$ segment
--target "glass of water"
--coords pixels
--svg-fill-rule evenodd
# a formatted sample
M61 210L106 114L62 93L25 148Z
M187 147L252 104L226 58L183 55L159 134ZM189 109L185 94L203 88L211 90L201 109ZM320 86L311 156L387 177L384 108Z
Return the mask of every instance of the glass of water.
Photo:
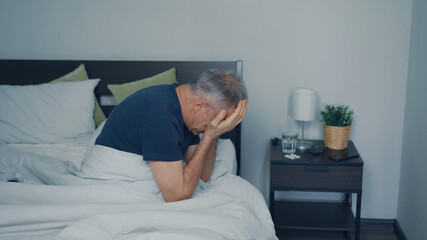
M285 153L295 153L296 149L297 133L297 131L289 130L282 132L282 151Z

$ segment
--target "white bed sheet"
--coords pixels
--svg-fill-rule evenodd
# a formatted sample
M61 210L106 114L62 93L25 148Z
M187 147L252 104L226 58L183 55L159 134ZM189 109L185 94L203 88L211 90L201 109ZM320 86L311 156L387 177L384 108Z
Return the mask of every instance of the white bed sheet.
M23 178L23 183L0 182L0 239L174 239L276 239L273 224L264 199L257 189L243 179L228 172L224 162L218 160L214 170L215 179L207 183L200 182L191 199L174 203L165 203L160 194L152 193L143 190L146 185L143 181L125 181L117 183L78 178L79 166L85 155L87 145L70 145L50 144L36 145L0 144L0 174L15 172Z

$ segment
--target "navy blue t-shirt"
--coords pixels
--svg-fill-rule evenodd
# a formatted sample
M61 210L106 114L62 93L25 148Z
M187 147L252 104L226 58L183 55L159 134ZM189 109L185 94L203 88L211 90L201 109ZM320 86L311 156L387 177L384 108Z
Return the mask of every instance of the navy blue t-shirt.
M149 161L172 161L183 160L189 145L198 144L200 140L198 136L192 134L184 124L180 105L176 91L177 84L161 85L146 88L138 91L125 99L112 111L95 143L101 145L123 151L142 155L144 160Z

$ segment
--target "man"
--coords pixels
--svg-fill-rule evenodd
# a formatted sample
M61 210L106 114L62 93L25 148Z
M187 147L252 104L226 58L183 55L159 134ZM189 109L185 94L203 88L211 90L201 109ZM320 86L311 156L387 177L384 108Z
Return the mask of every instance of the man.
M155 181L163 196L164 200L168 202L184 200L190 198L199 180L208 181L210 177L214 166L217 142L220 135L231 130L243 120L247 109L246 101L247 97L246 89L241 80L233 73L228 71L213 69L203 73L195 80L185 85L161 85L148 88L139 91L130 96L117 106L110 115L101 133L97 139L96 144L126 152L141 155L144 161L148 161ZM198 137L199 133L204 133L202 139ZM182 161L186 162L185 168Z

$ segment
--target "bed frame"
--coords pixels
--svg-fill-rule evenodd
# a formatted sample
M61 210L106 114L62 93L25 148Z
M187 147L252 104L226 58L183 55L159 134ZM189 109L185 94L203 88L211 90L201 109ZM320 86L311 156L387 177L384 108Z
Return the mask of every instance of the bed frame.
M129 82L149 77L175 67L178 81L180 85L196 78L199 74L208 69L214 68L231 69L236 71L238 75L242 78L242 61L143 61L116 61L104 60L100 61L96 60L0 60L0 84L20 85L45 83L62 76L72 71L84 62L89 78L100 78L101 80L95 90L95 94L106 116L111 112L114 107L110 104L105 104L103 100L111 98L111 93L106 86L109 84L117 84ZM241 128L240 124L234 129L220 137L220 138L229 139L235 144L238 168L237 173L239 174L240 168Z

